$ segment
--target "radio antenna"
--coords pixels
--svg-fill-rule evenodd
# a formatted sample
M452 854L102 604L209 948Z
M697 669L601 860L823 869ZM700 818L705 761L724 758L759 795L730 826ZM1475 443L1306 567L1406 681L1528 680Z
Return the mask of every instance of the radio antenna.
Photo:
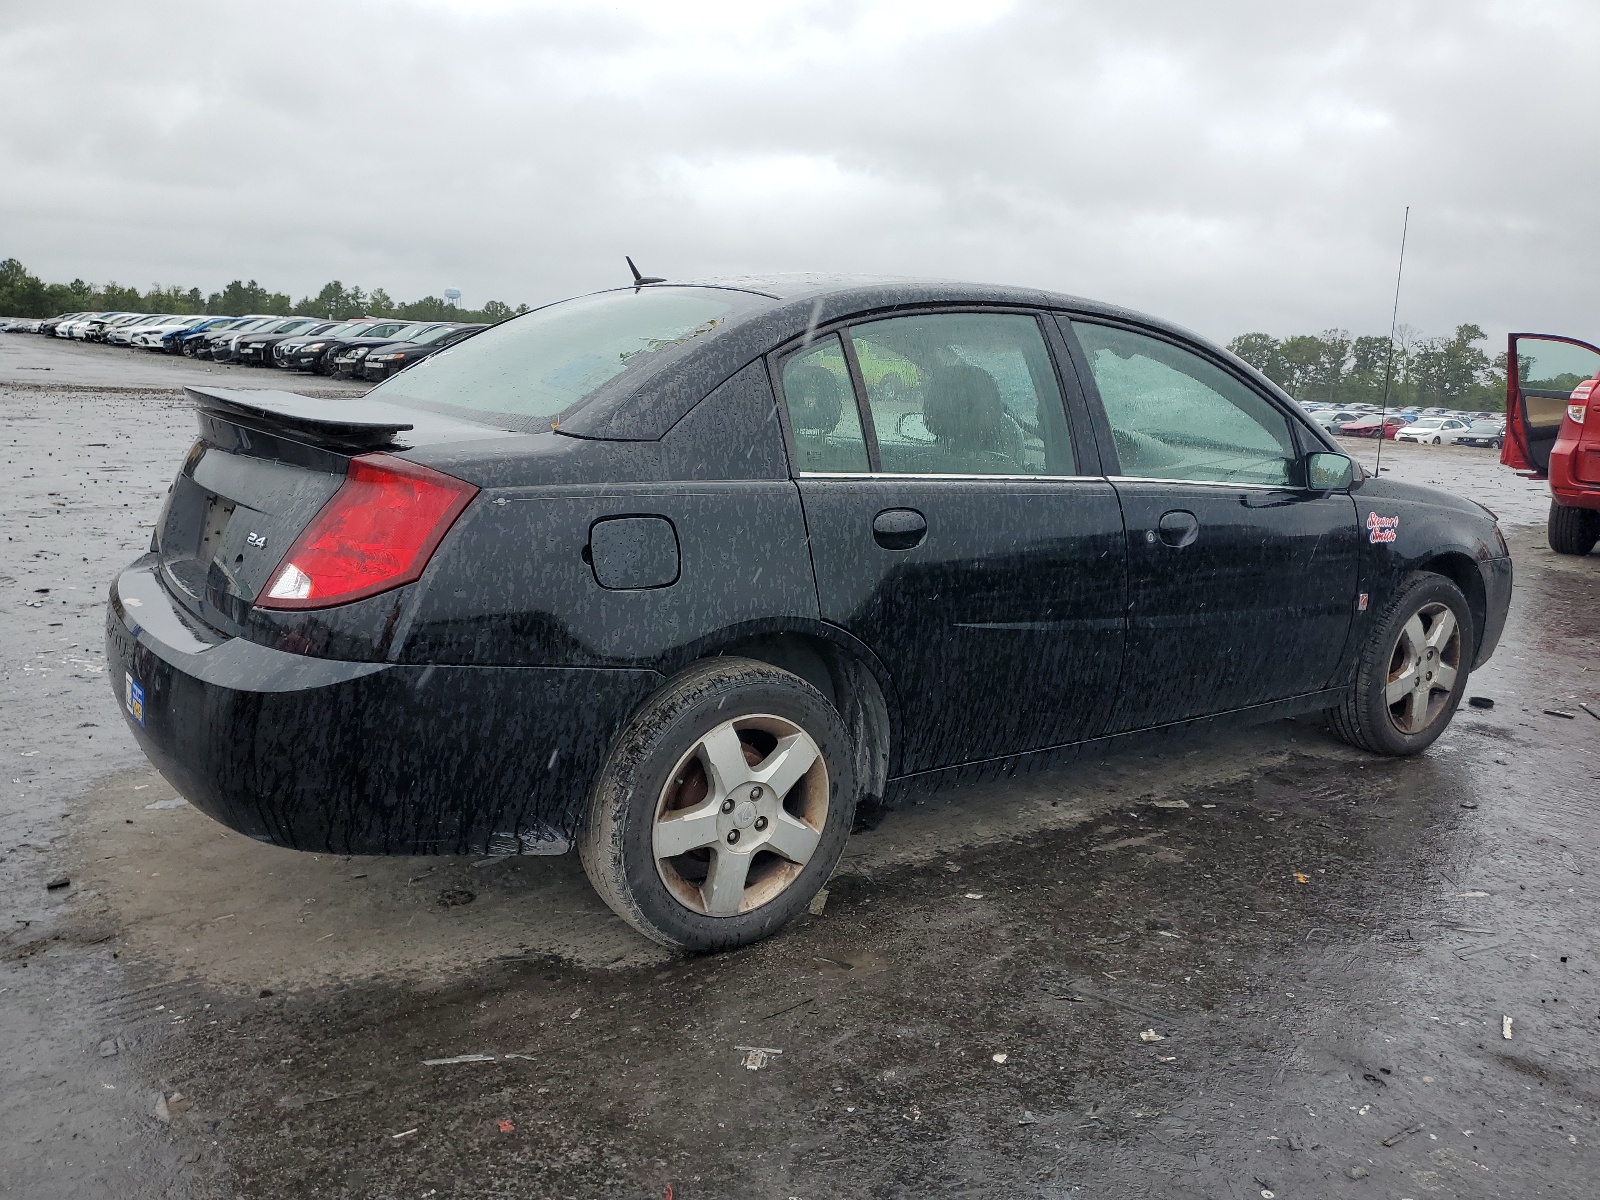
M1385 441L1387 408L1393 373L1398 309L1409 220L1409 205L1405 209L1396 280L1383 394L1378 432L1378 446L1373 472L1376 477L1381 469L1382 448Z
M646 276L642 275L634 263L630 256L624 256L633 278L633 285L636 291L646 285L657 284L667 282L663 277Z

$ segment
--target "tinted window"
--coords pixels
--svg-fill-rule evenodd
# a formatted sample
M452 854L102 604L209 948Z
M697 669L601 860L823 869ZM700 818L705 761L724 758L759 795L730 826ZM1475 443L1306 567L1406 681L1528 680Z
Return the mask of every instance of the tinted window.
M832 333L816 343L786 358L782 370L783 391L796 451L796 471L831 472L867 472L868 464L866 445L840 338Z
M1122 329L1077 322L1073 325L1089 362L1112 432L1122 476L1281 485L1288 484L1297 452L1286 417L1263 397L1208 360L1168 342Z
M1054 371L1035 317L1022 315L954 313L893 318L855 326L850 332L864 381L883 472L939 474L1072 474L1074 465Z
M656 355L717 330L735 309L753 303L748 294L717 289L651 287L589 296L554 304L502 323L427 359L377 386L383 400L403 402L407 400L525 418L549 418L569 408L610 381L651 361Z

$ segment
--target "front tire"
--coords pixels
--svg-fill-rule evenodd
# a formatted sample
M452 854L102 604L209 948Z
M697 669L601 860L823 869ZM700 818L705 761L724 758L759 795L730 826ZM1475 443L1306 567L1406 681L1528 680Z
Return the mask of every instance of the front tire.
M1449 724L1464 694L1476 643L1475 630L1465 597L1450 579L1428 572L1417 572L1404 583L1381 616L1359 657L1354 690L1341 705L1326 712L1331 729L1345 742L1371 752L1394 756L1415 755L1434 742Z
M848 734L836 710L811 685L785 670L754 660L724 657L689 668L658 691L621 732L597 778L579 840L580 858L592 883L606 904L639 932L661 944L692 952L724 951L765 938L803 911L827 880L840 856L852 825L858 789Z
M1586 556L1600 540L1600 511L1564 506L1552 500L1547 523L1547 537L1550 548L1558 554Z

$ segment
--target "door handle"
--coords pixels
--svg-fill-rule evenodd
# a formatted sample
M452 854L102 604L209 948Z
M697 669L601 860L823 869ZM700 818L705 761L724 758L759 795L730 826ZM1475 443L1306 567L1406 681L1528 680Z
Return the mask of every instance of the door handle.
M1173 510L1164 514L1159 521L1160 539L1171 548L1186 548L1198 538L1199 523L1194 514L1184 510Z
M920 545L926 536L927 524L925 517L915 509L886 509L875 516L873 523L873 539L886 550L908 550Z

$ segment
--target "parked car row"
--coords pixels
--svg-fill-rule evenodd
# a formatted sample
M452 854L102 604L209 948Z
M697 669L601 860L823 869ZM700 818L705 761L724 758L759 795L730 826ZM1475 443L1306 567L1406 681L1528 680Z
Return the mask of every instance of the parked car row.
M0 331L22 332L178 354L206 361L288 369L380 381L483 330L487 325L450 322L419 322L372 317L341 321L259 314L238 317L104 312L67 314L52 319L0 322Z
M1503 415L1489 412L1462 412L1437 408L1410 407L1386 413L1375 405L1334 406L1305 402L1302 406L1314 422L1338 436L1377 438L1433 445L1451 444L1477 446L1498 449L1504 442L1505 421Z

